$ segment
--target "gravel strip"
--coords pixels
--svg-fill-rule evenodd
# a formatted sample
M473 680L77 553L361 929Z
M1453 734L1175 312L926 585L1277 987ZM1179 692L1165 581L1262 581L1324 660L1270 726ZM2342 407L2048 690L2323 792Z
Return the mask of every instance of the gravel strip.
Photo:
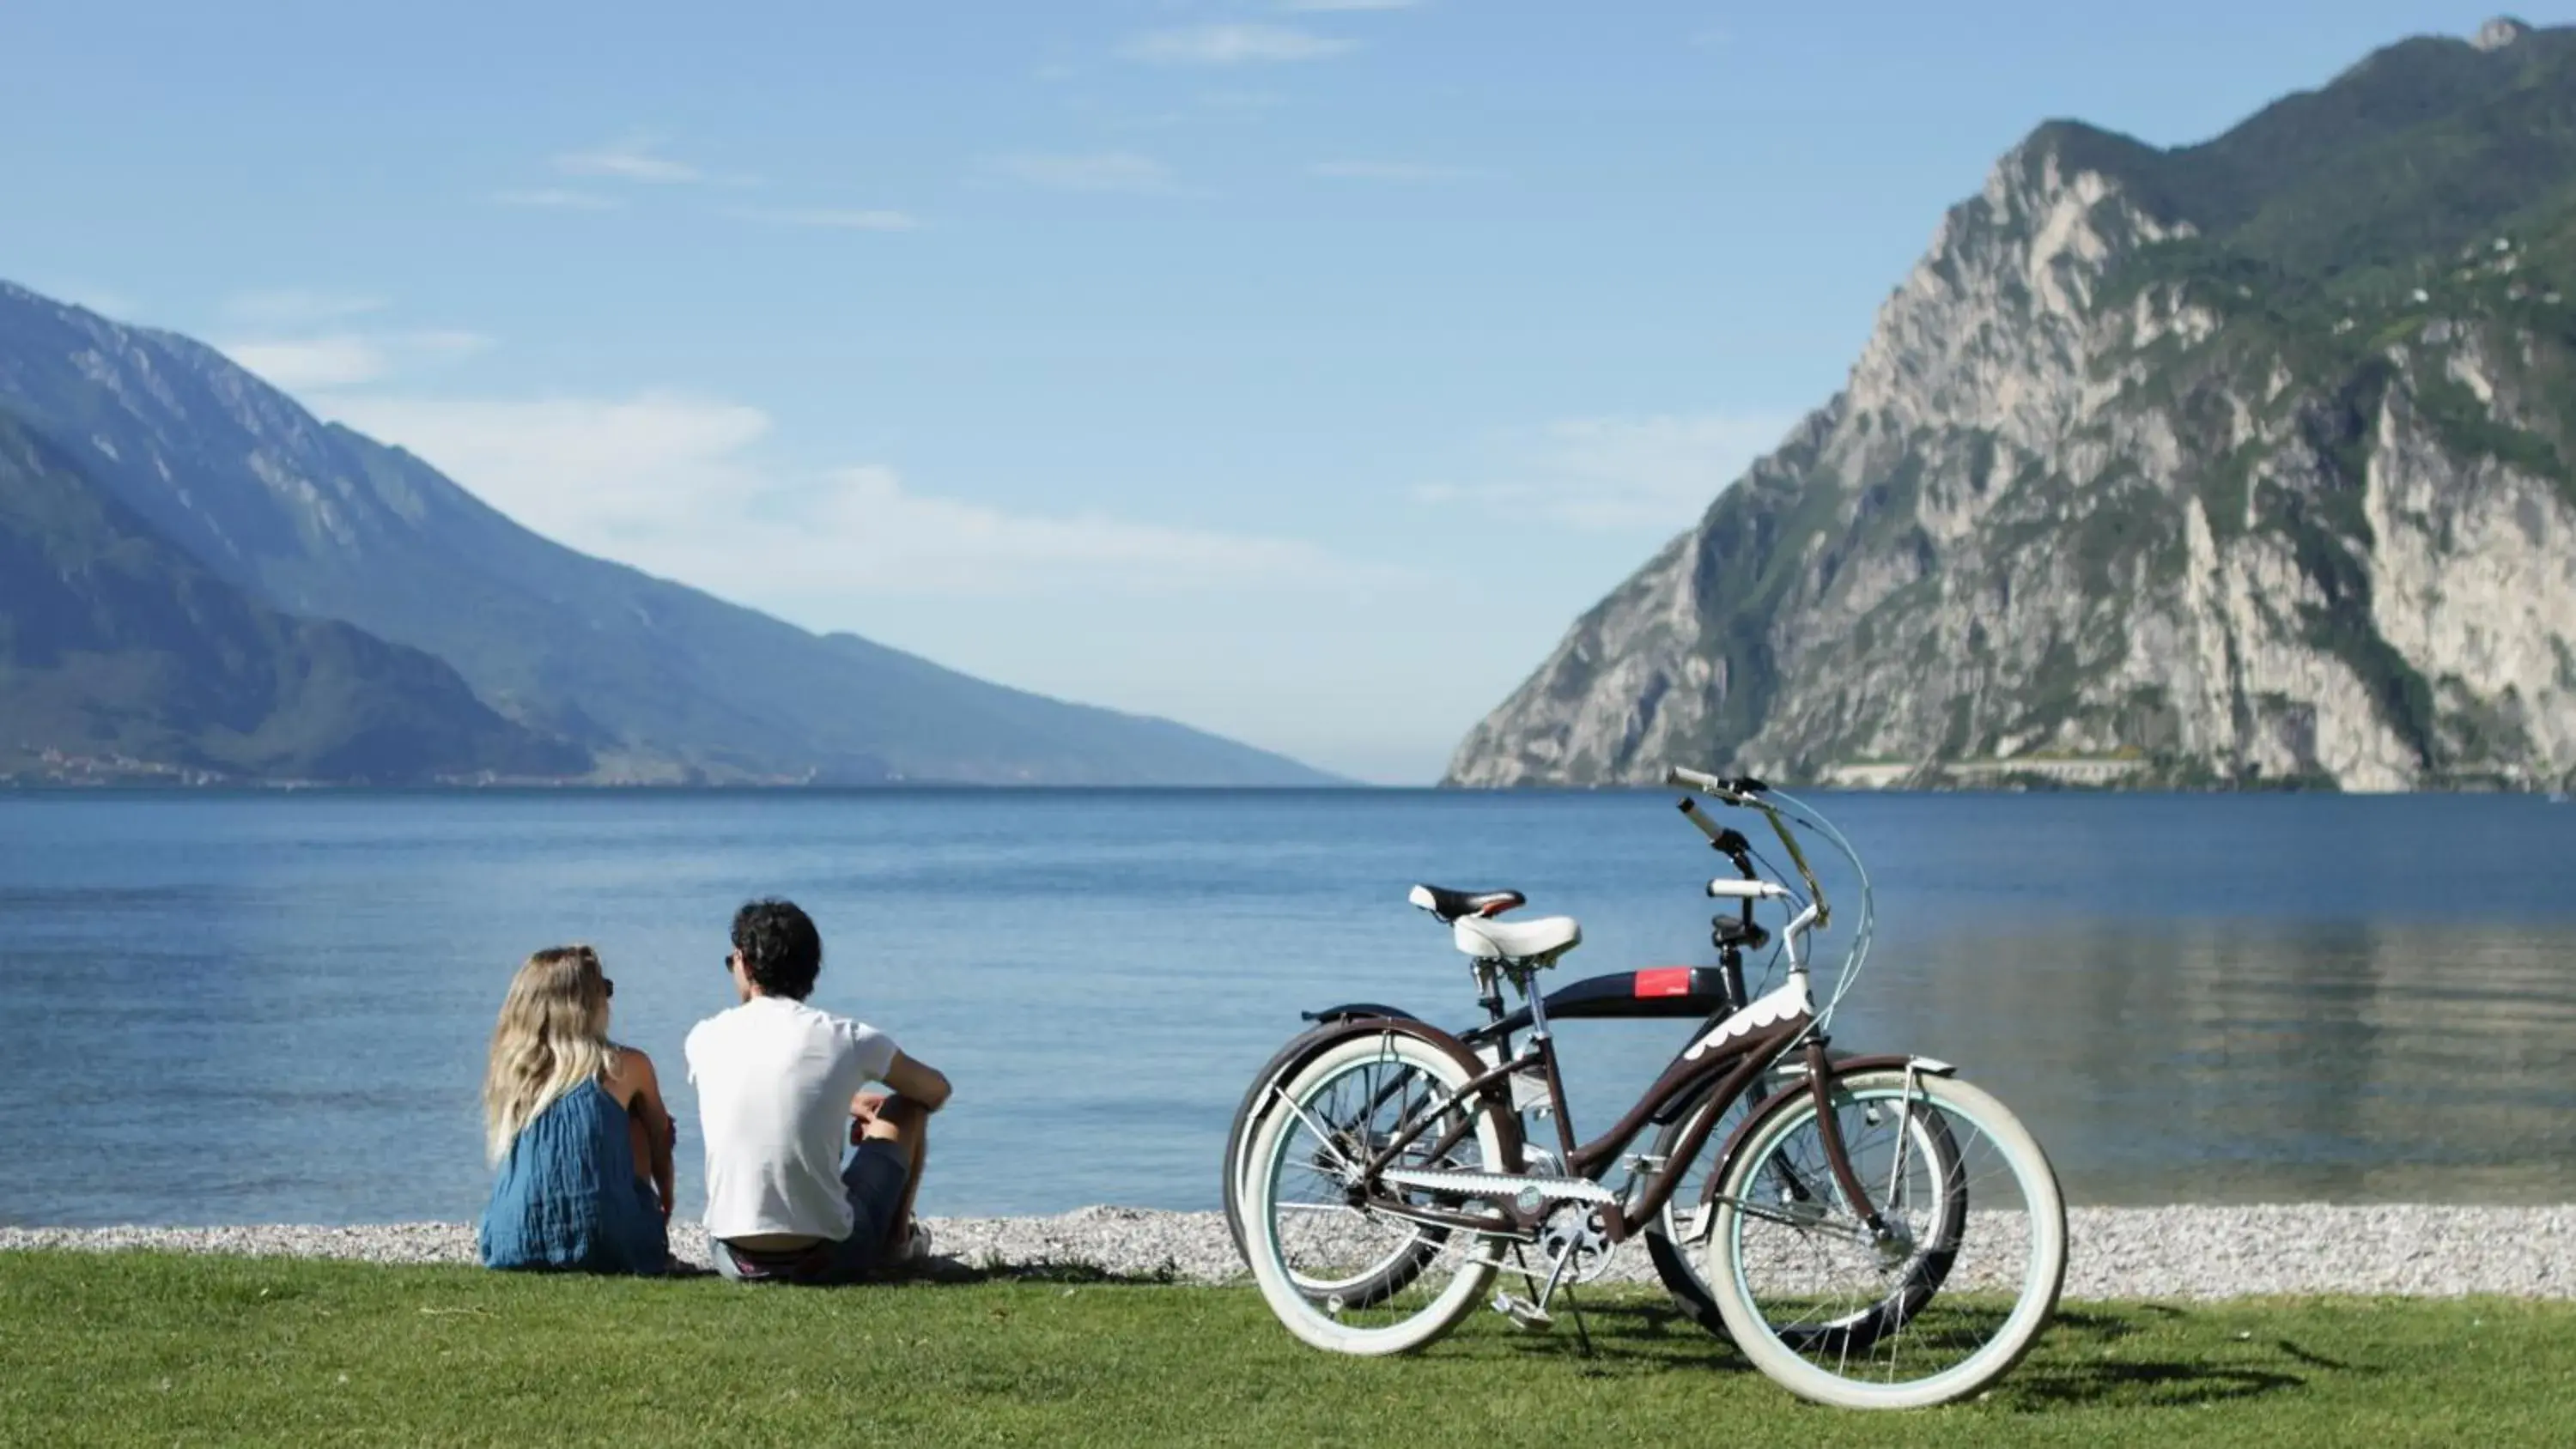
M2088 1208L2073 1210L2066 1298L2213 1299L2253 1295L2344 1294L2442 1297L2473 1294L2576 1300L2576 1207L2474 1207L2281 1205L2245 1207ZM1245 1277L1218 1214L1093 1206L1056 1217L929 1218L937 1252L970 1268L1001 1271L1074 1270L1214 1283ZM345 1259L393 1263L473 1263L474 1231L466 1224L419 1223L352 1227L286 1226L69 1229L0 1227L0 1249L150 1250ZM1622 1248L1609 1277L1651 1282L1652 1269L1641 1249ZM703 1235L685 1226L673 1232L675 1255L700 1266L706 1263Z

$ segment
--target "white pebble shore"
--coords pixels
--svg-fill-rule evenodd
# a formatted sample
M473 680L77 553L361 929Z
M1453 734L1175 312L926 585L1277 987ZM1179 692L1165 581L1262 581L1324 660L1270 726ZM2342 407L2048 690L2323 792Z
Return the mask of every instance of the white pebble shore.
M2302 1204L2241 1207L2081 1208L2072 1210L2067 1298L2198 1299L2300 1294L2443 1296L2486 1294L2555 1299L2576 1299L2576 1207L2339 1206ZM1075 1269L1221 1283L1246 1277L1218 1214L1093 1206L1051 1217L929 1218L938 1255L981 1270ZM474 1231L466 1224L416 1223L367 1226L122 1227L90 1229L0 1227L0 1249L147 1250L364 1260L387 1263L473 1263ZM1610 1276L1650 1282L1653 1271L1641 1248L1622 1248ZM694 1227L674 1226L674 1254L703 1267L706 1241Z

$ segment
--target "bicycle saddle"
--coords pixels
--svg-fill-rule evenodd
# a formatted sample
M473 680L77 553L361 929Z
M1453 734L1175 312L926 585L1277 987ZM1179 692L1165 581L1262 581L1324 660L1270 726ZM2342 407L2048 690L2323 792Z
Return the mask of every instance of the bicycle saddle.
M1466 892L1417 883L1407 896L1411 903L1432 914L1444 924L1452 924L1465 917L1489 917L1526 903L1526 897L1515 891Z
M1453 935L1459 950L1479 960L1523 961L1546 966L1581 942L1580 926L1572 917L1558 916L1518 922L1506 922L1471 916L1453 922Z

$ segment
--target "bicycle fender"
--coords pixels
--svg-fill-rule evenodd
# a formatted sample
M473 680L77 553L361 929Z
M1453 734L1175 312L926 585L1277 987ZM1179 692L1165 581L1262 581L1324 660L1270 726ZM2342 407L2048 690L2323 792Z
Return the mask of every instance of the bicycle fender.
M1882 1071L1904 1072L1910 1069L1919 1075L1952 1076L1956 1070L1952 1065L1934 1059L1904 1054L1882 1054L1831 1059L1836 1078ZM1787 1110L1806 1095L1805 1090L1783 1091L1755 1105L1730 1134L1717 1161L1722 1166L1730 1161L1748 1136L1769 1118ZM1711 1172L1703 1186L1703 1202L1714 1192L1723 1172ZM1805 1075L1803 1064L1797 1064L1795 1075L1802 1079Z
M1300 1013L1301 1019L1311 1022L1333 1024L1353 1019L1368 1018L1418 1019L1413 1014L1396 1007L1370 1002L1352 1002Z
M1838 1076L1867 1071L1913 1069L1918 1075L1955 1076L1957 1069L1954 1065L1928 1057L1906 1054L1884 1054L1845 1056L1829 1052L1829 1058ZM1804 1075L1803 1063L1785 1063L1782 1070Z
M1455 1036L1427 1022L1409 1017L1354 1018L1342 1023L1320 1026L1300 1040L1312 1042L1312 1049L1304 1053L1297 1070L1318 1053L1352 1039L1388 1034L1409 1036L1446 1054L1471 1078L1485 1074L1491 1067ZM1507 1110L1496 1111L1504 1142L1507 1170L1519 1170L1524 1160L1520 1116Z

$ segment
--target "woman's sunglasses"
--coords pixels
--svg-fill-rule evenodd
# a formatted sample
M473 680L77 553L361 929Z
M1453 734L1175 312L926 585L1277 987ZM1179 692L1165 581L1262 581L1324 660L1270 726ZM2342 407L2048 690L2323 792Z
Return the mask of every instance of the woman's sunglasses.
M615 987L613 979L602 977L603 997L612 1000L615 993Z

